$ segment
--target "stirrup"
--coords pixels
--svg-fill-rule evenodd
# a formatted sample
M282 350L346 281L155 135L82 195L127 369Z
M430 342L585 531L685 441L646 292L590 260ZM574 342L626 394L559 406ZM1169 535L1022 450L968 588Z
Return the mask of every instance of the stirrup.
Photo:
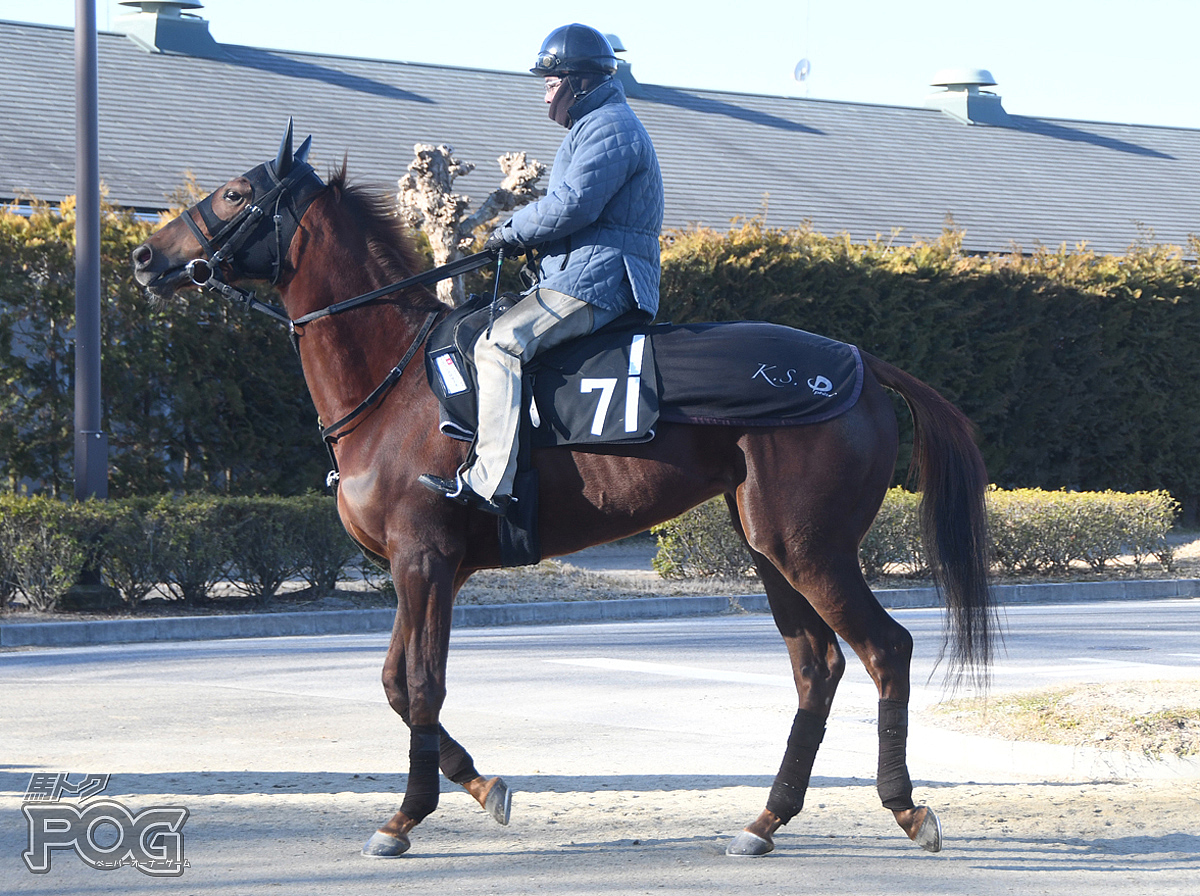
M421 474L417 480L424 486L459 504L475 508L496 516L506 516L509 505L516 500L507 496L496 499L488 499L476 493L460 475L452 479L447 479L430 474Z
M431 474L420 474L417 481L424 486L459 504L467 505L467 499L462 495L465 484L461 478L448 479Z

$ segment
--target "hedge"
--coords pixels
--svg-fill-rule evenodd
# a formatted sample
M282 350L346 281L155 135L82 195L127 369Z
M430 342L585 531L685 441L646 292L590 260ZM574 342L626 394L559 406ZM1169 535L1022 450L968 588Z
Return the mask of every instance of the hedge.
M1098 574L1110 569L1121 556L1130 556L1136 571L1152 556L1169 572L1173 566L1173 551L1166 538L1178 510L1178 503L1164 491L1134 493L1045 491L1034 489L1004 490L992 488L988 496L988 520L994 574L1001 576L1061 574L1082 563ZM682 516L652 529L658 538L658 552L653 565L663 576L743 576L753 569L753 559L731 525L724 499L714 499ZM890 574L921 578L928 574L916 510L921 496L896 487L889 490L877 518L859 548L860 563L867 578L875 581Z
M18 596L32 609L51 611L85 568L98 572L130 607L156 593L192 605L208 601L222 582L259 601L272 597L284 581L299 575L316 595L330 592L344 575L359 552L342 527L332 498L314 494L293 498L223 498L205 495L66 503L43 497L0 496L0 608ZM1130 555L1136 570L1151 556L1169 571L1174 557L1166 539L1179 505L1166 493L1083 493L991 489L987 502L995 573L999 575L1057 574L1081 563L1098 573L1108 570L1120 556ZM659 544L653 567L664 577L737 577L752 574L752 559L730 522L724 499L715 499L654 530ZM920 496L897 487L888 491L880 513L860 548L860 562L869 579L890 575L921 576L926 571L915 508Z
M329 593L343 576L359 551L341 525L333 498L317 495L288 498L226 498L207 496L120 499L69 504L43 497L20 497L0 494L0 606L19 596L29 608L52 611L86 567L99 574L127 606L135 606L156 592L191 606L210 600L219 584L227 583L251 598L264 601L274 595L285 580L298 576L308 583L311 594Z
M769 319L851 342L914 373L955 401L977 424L991 479L1006 488L1143 491L1167 489L1182 502L1185 522L1194 523L1200 503L1200 454L1194 445L1200 428L1200 291L1200 241L1183 248L1140 243L1121 256L1101 256L1084 249L1031 247L1004 255L964 255L959 234L950 230L936 242L894 247L886 238L863 246L801 228L782 232L748 220L723 233L702 229L664 235L660 319L679 321ZM155 226L110 209L102 225L104 429L110 442L112 496L208 491L236 494L302 494L322 481L327 460L314 429L315 414L285 335L266 317L240 313L208 295L184 291L165 306L151 304L130 276L129 253ZM0 477L12 491L27 479L54 496L71 491L70 335L73 324L73 201L55 209L38 204L27 217L0 209L0 419Z
M102 309L102 427L109 439L109 493L114 497L207 491L234 494L302 494L322 483L329 461L317 434L316 413L284 329L262 315L242 311L199 291L180 291L169 303L151 301L133 279L129 255L157 226L106 207L101 225ZM27 216L0 208L0 450L0 486L14 492L28 486L55 497L71 494L74 408L72 393L74 305L74 201L69 199L58 208L36 203ZM272 298L259 287L260 298Z
M884 240L860 246L804 228L781 232L750 220L724 233L701 229L671 235L664 246L660 318L682 322L731 319L767 319L850 342L922 378L960 406L977 426L991 481L1007 488L1143 491L1167 490L1182 502L1185 521L1194 525L1200 500L1200 388L1200 263L1200 241L1185 248L1137 244L1122 256L1101 256L1084 249L1032 247L1006 255L971 256L961 250L961 233L947 231L938 242L896 247ZM908 458L902 455L894 485L900 483ZM901 452L912 443L905 433Z

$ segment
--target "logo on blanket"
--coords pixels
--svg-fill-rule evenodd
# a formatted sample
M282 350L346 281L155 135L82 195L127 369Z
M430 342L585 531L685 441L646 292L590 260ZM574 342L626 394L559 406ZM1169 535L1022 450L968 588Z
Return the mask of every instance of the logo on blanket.
M762 363L752 376L752 380L760 378L775 388L784 388L788 386L798 386L802 383L797 377L797 371L792 367L780 373L778 366ZM823 397L827 397L837 394L832 391L833 385L829 379L821 374L807 380L807 384L814 394Z
M824 376L819 375L814 378L807 379L807 384L812 390L815 395L827 396L832 395L832 382Z

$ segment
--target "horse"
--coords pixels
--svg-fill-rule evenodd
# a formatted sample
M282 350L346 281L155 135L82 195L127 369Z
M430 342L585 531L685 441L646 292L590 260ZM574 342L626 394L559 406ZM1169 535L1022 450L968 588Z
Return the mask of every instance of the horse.
M989 586L985 499L988 477L968 419L932 387L865 351L862 394L850 410L825 422L791 427L662 423L651 441L632 445L540 448L531 457L541 483L539 518L544 556L561 556L645 531L713 497L724 496L735 528L748 546L793 670L799 703L782 760L763 811L727 844L728 855L761 856L774 849L773 835L800 812L830 708L846 663L839 636L861 660L878 690L878 797L910 840L929 852L941 850L941 825L933 808L915 803L906 754L912 636L880 606L862 574L857 553L893 478L899 445L896 411L885 388L902 395L914 417L913 475L921 492L920 517L927 556L947 608L945 642L951 671L986 677L996 628ZM438 432L439 406L418 363L429 326L449 310L423 287L411 241L384 199L347 180L345 161L323 181L305 161L312 137L294 153L291 122L275 158L231 180L162 228L131 253L135 278L153 299L166 302L178 289L201 284L273 315L287 326L301 359L304 377L322 422L338 477L336 504L346 531L367 551L387 562L395 585L398 605L381 676L387 701L409 728L408 776L401 808L368 838L363 855L396 858L411 849L410 831L438 807L439 772L466 789L501 825L509 821L512 794L503 778L480 775L470 754L440 725L455 594L474 572L502 565L495 517L445 499L417 483L422 472L453 477L469 447ZM277 285L282 308L265 305L234 283L264 279Z

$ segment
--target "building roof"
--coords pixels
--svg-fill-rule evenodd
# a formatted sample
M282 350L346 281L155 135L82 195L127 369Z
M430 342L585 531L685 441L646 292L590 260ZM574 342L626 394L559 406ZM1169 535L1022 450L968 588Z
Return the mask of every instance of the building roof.
M903 243L936 237L950 220L963 231L967 251L993 251L1086 243L1097 252L1121 253L1138 239L1183 245L1200 230L1200 130L1026 117L1009 113L1006 125L965 124L938 109L871 105L630 83L630 102L655 141L666 185L666 227L700 224L724 230L734 218L762 215L771 227L810 225L824 234L847 233L855 243L881 237ZM222 45L224 59L147 52L121 33L99 33L100 172L113 203L145 210L164 208L189 171L206 190L272 156L289 115L299 136L314 134L312 160L319 170L336 166L346 154L351 177L393 193L417 143L448 143L478 170L458 181L455 189L481 199L501 180L496 156L521 149L549 165L564 132L546 117L540 81L525 74ZM74 50L72 29L0 21L0 201L30 195L54 202L74 192Z

